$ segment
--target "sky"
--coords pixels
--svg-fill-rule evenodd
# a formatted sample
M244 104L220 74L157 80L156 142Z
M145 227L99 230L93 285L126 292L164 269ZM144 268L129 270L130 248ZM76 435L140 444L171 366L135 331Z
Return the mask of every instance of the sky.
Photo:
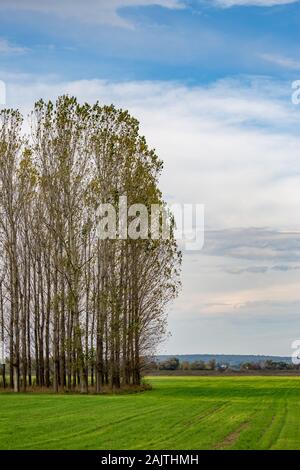
M300 2L295 0L65 0L0 0L0 78L7 86L7 105L27 112L37 98L52 99L63 93L75 94L79 100L97 101L127 108L140 120L142 132L165 164L160 183L166 200L179 203L205 204L205 243L201 252L184 252L181 295L169 308L169 329L171 334L160 349L160 353L179 354L205 353L290 355L292 341L300 338L300 106L292 103L292 83L300 78Z

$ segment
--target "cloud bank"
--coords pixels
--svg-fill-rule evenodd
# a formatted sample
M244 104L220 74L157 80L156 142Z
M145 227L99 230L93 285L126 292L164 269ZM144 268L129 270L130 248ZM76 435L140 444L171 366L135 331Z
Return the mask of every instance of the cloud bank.
M124 27L132 26L118 14L119 9L126 7L149 6L155 5L170 9L178 9L184 6L180 0L84 0L64 0L63 2L60 0L1 0L0 5L1 10L25 11L46 14L53 14L62 18L75 18L76 20L98 24L107 24Z
M29 110L33 102L41 97L55 99L59 94L66 93L77 96L79 100L91 102L113 103L117 106L128 108L140 121L142 131L165 162L165 170L162 176L163 190L171 202L193 202L206 204L206 223L208 228L252 227L257 226L289 230L298 228L300 192L299 176L300 168L299 107L292 105L290 83L279 83L264 79L221 80L207 86L189 87L182 84L166 82L134 82L114 83L96 79L65 82L41 79L30 81L7 80L8 105Z

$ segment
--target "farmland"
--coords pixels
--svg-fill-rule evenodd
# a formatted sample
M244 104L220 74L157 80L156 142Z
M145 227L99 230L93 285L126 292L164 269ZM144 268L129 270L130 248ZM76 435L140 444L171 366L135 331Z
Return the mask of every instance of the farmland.
M37 393L18 394L0 393L0 449L182 449L300 449L300 429L299 425L300 413L300 378L296 377L150 377L146 379L154 389L142 393L110 395L84 395Z

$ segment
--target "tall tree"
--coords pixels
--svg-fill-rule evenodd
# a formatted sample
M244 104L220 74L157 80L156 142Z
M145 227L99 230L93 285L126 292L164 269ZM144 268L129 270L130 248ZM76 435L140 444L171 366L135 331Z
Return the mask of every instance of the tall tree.
M105 384L117 389L123 385L140 385L142 358L152 353L164 334L166 327L166 305L178 294L181 257L173 235L174 223L169 215L170 237L151 239L150 224L143 225L140 215L144 209L150 215L152 204L165 207L158 184L162 163L140 134L138 122L125 111L109 106L79 104L74 97L62 96L55 103L40 101L36 103L32 115L32 134L26 138L21 132L22 116L16 111L1 112L0 143L0 234L2 262L0 268L0 313L1 331L9 352L10 384L17 391L30 385L52 387L56 392L66 387L88 392L89 379L99 393ZM103 216L98 211L109 203L116 209L116 232L108 228L105 237L99 237L99 224L103 223Z

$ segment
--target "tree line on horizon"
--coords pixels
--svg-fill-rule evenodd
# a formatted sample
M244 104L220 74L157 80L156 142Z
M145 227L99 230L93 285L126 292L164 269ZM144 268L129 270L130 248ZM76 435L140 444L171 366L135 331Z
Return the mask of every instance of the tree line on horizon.
M299 370L299 364L293 364L290 360L289 362L281 360L275 361L271 359L268 359L260 361L245 361L235 365L224 362L218 362L214 357L206 361L201 359L195 360L196 361L181 360L175 356L164 360L153 360L148 362L146 366L147 370L151 372L158 371L214 371L216 370L220 372L223 371L252 371L277 370L281 371L290 370Z
M139 123L128 112L109 106L79 104L74 97L62 96L54 103L41 100L35 104L26 125L31 129L25 133L23 117L18 110L1 110L0 116L0 331L4 357L3 361L3 386L8 373L8 385L17 392L34 386L51 388L56 392L62 389L87 391L91 386L99 393L103 386L118 388L124 385L140 385L142 357L152 354L166 333L166 305L178 294L181 257L173 234L174 222L170 215L170 239L100 239L97 235L97 210L99 204L112 203L117 209L120 196L127 195L128 204L143 203L149 210L152 204L165 205L157 183L163 164L139 133Z

